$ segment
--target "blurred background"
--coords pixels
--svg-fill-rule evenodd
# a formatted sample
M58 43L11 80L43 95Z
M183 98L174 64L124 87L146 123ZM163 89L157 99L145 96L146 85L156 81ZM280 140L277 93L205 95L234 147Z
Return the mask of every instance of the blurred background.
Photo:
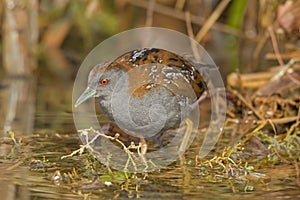
M96 193L95 199L116 199L120 196L131 198L150 197L168 199L197 199L204 196L211 199L284 198L299 199L299 147L300 101L299 96L300 64L300 0L50 0L0 0L0 170L0 199L87 199L92 188ZM80 144L72 116L72 93L74 80L81 63L91 50L104 40L122 31L145 26L169 28L186 34L194 39L204 47L219 68L229 93L228 100L227 122L221 139L212 154L213 159L204 162L196 158L192 147L184 165L171 165L169 169L156 172L142 178L134 175L132 179L120 173L121 177L112 176L105 166L101 165L87 154L62 160L60 158L78 148ZM104 181L112 181L111 185L105 185ZM259 172L250 174L254 168ZM195 148L199 146L197 138ZM82 189L88 192L82 193Z
M225 81L228 74L232 72L254 72L264 70L271 66L283 65L285 61L294 57L299 57L299 46L300 2L289 0L255 0L251 1L243 0L71 0L2 0L0 4L0 20L1 24L0 39L0 75L1 125L3 133L12 129L18 133L27 134L39 129L51 129L66 132L74 130L71 112L72 110L71 100L73 81L80 64L90 51L102 41L119 32L137 27L152 26L169 28L186 34L198 41L208 52L219 67ZM284 53L284 57L278 58L275 51Z

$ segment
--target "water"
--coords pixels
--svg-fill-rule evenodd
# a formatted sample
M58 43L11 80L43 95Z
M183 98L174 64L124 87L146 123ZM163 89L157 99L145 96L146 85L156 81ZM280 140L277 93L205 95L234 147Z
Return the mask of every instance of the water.
M28 80L14 78L1 80L0 98L1 106L1 117L0 124L3 128L1 132L0 149L0 189L1 199L126 199L130 198L155 199L268 199L300 199L299 184L299 166L293 165L282 165L263 167L255 171L266 175L266 180L255 179L237 180L230 178L210 179L209 175L203 176L201 169L195 165L195 154L198 150L196 142L186 155L186 163L182 164L178 161L162 170L146 174L137 174L135 178L125 179L118 181L113 181L111 186L102 179L93 179L93 174L86 174L87 172L92 173L107 174L106 166L97 164L97 171L91 171L93 162L87 162L89 154L67 158L62 160L61 156L66 155L79 148L80 142L73 123L72 114L71 95L73 84L72 80L59 79L54 77L50 78L39 76ZM80 177L54 182L54 173L71 173L74 167ZM12 129L15 133L18 142L22 137L22 145L14 145L12 141L4 131L6 129ZM233 140L229 133L223 135L217 147L217 151Z

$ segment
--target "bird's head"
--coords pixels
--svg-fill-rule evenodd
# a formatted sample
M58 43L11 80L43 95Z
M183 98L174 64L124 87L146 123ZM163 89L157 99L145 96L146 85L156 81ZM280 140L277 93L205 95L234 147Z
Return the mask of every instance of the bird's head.
M88 78L88 83L86 88L84 91L77 100L75 104L75 108L76 107L90 98L94 97L98 97L102 99L110 98L115 86L117 82L121 76L122 71L118 69L110 69L106 68L108 67L110 63L102 63L104 64L99 64L94 67L90 72Z

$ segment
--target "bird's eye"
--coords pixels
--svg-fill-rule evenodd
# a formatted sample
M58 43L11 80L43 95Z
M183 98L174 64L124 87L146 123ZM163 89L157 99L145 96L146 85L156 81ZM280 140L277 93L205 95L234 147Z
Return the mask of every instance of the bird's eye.
M101 79L99 83L102 85L106 85L110 82L109 81L108 79L102 79L102 81Z

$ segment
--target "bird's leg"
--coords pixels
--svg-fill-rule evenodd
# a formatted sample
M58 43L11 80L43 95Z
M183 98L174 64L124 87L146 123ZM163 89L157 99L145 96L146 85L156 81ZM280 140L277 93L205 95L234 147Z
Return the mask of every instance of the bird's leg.
M143 138L140 139L141 150L141 154L145 155L147 152L148 147L145 139Z
M207 98L209 94L208 93L207 91L204 91L197 101L199 105L199 103L200 103Z
M193 129L193 122L188 118L185 119L185 124L186 124L184 128L185 128L184 134L182 140L181 145L180 145L178 153L180 157L181 163L184 159L183 160L183 155L187 148L191 135L194 130Z
M148 166L145 156L147 152L148 146L146 141L143 137L142 139L141 137L139 145L140 146L140 150L139 155L141 158L145 166L145 169L149 168L148 167Z
M196 100L198 101L196 101L190 105L190 109L193 110L197 107L196 106L200 105L198 104L205 100L208 96L208 92L206 91L202 92L204 93L199 97L200 98Z

